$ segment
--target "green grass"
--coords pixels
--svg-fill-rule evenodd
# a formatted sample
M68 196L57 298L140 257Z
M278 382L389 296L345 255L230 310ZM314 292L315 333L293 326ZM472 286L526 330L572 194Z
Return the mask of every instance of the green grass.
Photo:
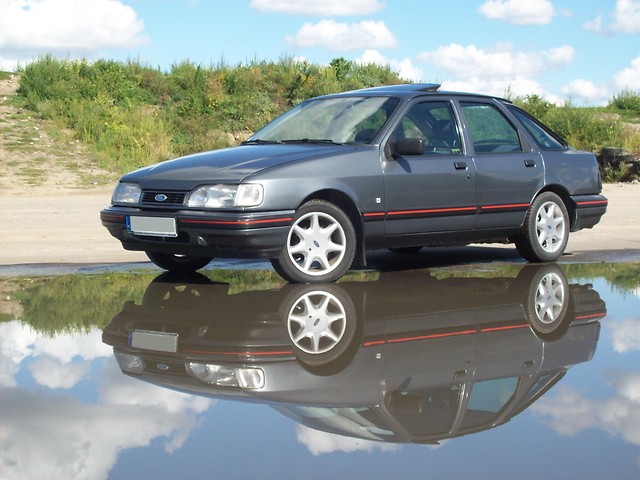
M126 63L102 60L96 62L61 60L46 56L22 69L18 103L40 116L74 131L76 137L94 148L101 167L120 173L173 157L235 144L299 102L313 96L364 87L401 82L400 78L388 68L371 65L360 66L345 60L340 65L340 80L334 67L318 66L286 58L276 62L254 61L248 64L232 67L223 63L205 68L187 61L172 66L168 73L133 62Z
M343 58L333 59L329 66L321 66L286 58L275 62L257 61L231 66L223 62L205 67L188 61L174 64L167 72L135 62L59 60L46 55L22 69L19 95L10 101L16 106L50 122L60 132L67 131L90 147L100 167L117 174L181 155L234 145L297 103L314 96L366 87L404 82L390 68L373 65L358 65ZM517 103L555 130L576 148L597 152L604 147L616 147L635 152L640 151L640 134L625 124L640 122L640 113L637 109L638 92L626 91L614 96L607 107L600 109L576 107L572 105L556 106L535 95L515 99ZM26 136L12 142L9 148L29 148L31 141Z
M638 151L640 147L640 134L636 131L626 128L620 115L614 114L617 110L610 107L602 108L592 108L576 107L570 104L556 106L536 95L515 99L515 103L539 119L564 138L571 145L575 148L589 151L598 152L603 148L608 147L621 148L628 151ZM638 122L640 114L635 116L628 110L624 120Z

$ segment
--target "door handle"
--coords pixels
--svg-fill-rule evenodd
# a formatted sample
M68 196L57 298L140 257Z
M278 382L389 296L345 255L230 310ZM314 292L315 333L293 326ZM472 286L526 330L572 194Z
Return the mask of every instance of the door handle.
M536 162L533 160L524 160L524 162L525 166L529 168L534 167L536 166Z
M454 166L456 170L466 170L467 168L467 163L465 162L454 162Z

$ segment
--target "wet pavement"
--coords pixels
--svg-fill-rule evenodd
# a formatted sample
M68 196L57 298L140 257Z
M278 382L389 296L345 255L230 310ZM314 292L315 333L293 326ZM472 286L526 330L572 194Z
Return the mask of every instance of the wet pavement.
M340 283L323 285L287 285L262 262L238 262L187 276L164 274L146 264L18 267L0 270L2 313L0 328L0 477L9 479L56 478L72 479L349 478L597 478L636 479L640 477L640 263L634 262L528 265L515 260L512 253L496 253L492 263L473 262L473 249L457 264L432 255L421 264L401 257L375 256L368 270L350 272Z

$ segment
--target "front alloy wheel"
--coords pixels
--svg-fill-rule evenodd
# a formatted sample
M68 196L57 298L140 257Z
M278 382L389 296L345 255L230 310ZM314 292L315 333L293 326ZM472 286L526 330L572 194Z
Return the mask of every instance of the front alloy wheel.
M563 253L568 241L570 225L567 209L560 197L552 192L545 192L536 197L529 209L525 221L523 234L516 242L516 246L521 256L530 261L537 262L548 262L557 260Z
M280 313L286 325L296 358L305 369L317 375L333 375L344 369L353 359L361 343L362 324L356 313L353 301L348 293L337 284L326 284L324 285L288 285L289 292L281 304Z
M348 216L338 206L323 200L311 200L305 204L298 210L288 233L286 244L278 258L272 259L272 264L275 270L288 281L296 283L311 283L330 282L338 279L348 270L352 263L355 254L356 236L354 228Z

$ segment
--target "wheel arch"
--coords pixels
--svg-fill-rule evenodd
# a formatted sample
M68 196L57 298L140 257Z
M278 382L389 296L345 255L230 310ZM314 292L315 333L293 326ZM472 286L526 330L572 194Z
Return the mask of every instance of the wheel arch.
M307 196L302 202L299 207L305 203L312 200L324 200L334 204L346 213L355 229L357 242L355 262L359 265L365 265L366 259L365 253L364 230L362 215L355 202L347 193L336 189L324 189L315 192Z
M534 199L541 194L547 192L551 192L559 196L563 202L566 208L568 213L570 226L570 230L573 231L574 226L576 222L576 207L567 189L561 185L555 184L545 185L535 196Z

